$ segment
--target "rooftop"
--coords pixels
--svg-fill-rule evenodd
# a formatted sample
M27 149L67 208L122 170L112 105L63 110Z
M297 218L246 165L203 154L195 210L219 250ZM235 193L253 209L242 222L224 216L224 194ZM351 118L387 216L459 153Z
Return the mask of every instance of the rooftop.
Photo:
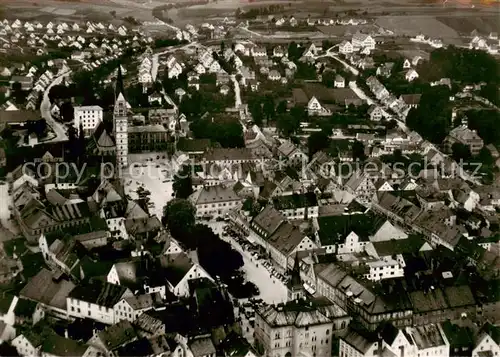
M294 194L290 195L280 196L273 198L273 204L275 208L279 210L294 209L309 207L313 207L318 205L317 199L315 194L311 192L303 194Z
M193 193L190 197L196 205L233 201L240 201L240 198L231 187L225 187L221 185L211 186L204 187Z
M121 299L127 290L127 288L121 286L98 281L92 281L92 282L79 285L75 287L75 289L70 292L69 297L75 299L91 303L109 308L113 308L116 303Z

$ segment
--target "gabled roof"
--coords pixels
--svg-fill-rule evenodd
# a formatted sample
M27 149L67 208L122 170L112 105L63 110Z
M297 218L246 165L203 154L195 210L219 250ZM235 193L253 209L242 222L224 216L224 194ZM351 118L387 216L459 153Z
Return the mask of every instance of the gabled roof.
M267 234L272 234L278 229L280 225L286 222L286 218L277 210L271 205L267 205L251 222L257 225L261 228L266 231Z
M98 333L97 335L99 339L108 351L112 351L126 344L127 343L138 339L138 336L134 328L128 320L122 320L115 324L108 327L104 330Z
M105 282L101 282L96 280L89 283L83 283L77 286L70 292L69 297L109 308L113 308L116 303L121 299L128 289L122 286L112 284Z

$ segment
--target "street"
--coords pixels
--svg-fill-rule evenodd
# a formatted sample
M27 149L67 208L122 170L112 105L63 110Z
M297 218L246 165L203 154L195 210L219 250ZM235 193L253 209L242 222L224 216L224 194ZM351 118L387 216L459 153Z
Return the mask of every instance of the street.
M47 123L52 129L56 135L56 137L50 140L44 142L44 143L51 142L63 141L68 139L65 127L60 123L56 122L53 118L51 114L51 104L49 98L49 92L52 87L61 83L65 77L67 77L71 74L71 70L62 74L55 78L52 82L45 90L42 102L40 106L41 117L45 119Z
M235 108L239 108L242 104L240 88L238 81L236 80L235 75L231 75L231 80L232 80L234 85L235 99Z

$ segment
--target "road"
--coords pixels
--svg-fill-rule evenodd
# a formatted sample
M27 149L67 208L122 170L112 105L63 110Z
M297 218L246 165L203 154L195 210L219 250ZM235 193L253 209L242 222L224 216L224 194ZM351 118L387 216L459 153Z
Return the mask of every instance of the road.
M356 76L360 75L359 74L359 71L355 68L343 60L338 57L337 54L333 53L332 50L337 46L333 46L327 50L325 54L317 56L314 58L316 59L324 57L329 57L334 59L338 61L339 62L352 73Z
M269 36L261 34L257 32L250 30L246 27L239 27L243 30L249 33L253 37L254 35L258 37L268 38Z
M48 125L52 127L53 130L56 135L56 137L50 140L43 142L45 143L50 142L63 141L68 139L65 128L62 124L55 121L51 114L51 104L49 98L49 91L53 86L58 85L62 82L64 78L68 77L71 73L71 71L67 71L54 79L50 85L46 88L40 108L41 116L46 120Z
M235 75L231 75L231 80L232 80L234 85L235 99L235 108L240 108L240 107L242 104L240 87Z
M359 98L360 98L366 101L367 103L367 104L371 105L375 103L371 98L366 95L362 89L358 87L356 82L354 81L350 81L349 84L349 88L353 90Z

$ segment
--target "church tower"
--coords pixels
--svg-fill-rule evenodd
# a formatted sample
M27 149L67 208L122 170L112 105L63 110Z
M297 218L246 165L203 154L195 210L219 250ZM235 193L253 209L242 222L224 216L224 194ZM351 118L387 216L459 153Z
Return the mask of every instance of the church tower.
M117 169L121 176L121 169L122 169L128 166L128 113L127 102L124 97L122 92L119 92L118 96L115 102L114 110L113 115L113 125L114 135L116 147L116 151Z
M287 295L288 301L293 301L301 298L305 296L305 291L300 274L300 263L298 253L296 252L293 269L291 272L291 278L287 285L288 294Z

